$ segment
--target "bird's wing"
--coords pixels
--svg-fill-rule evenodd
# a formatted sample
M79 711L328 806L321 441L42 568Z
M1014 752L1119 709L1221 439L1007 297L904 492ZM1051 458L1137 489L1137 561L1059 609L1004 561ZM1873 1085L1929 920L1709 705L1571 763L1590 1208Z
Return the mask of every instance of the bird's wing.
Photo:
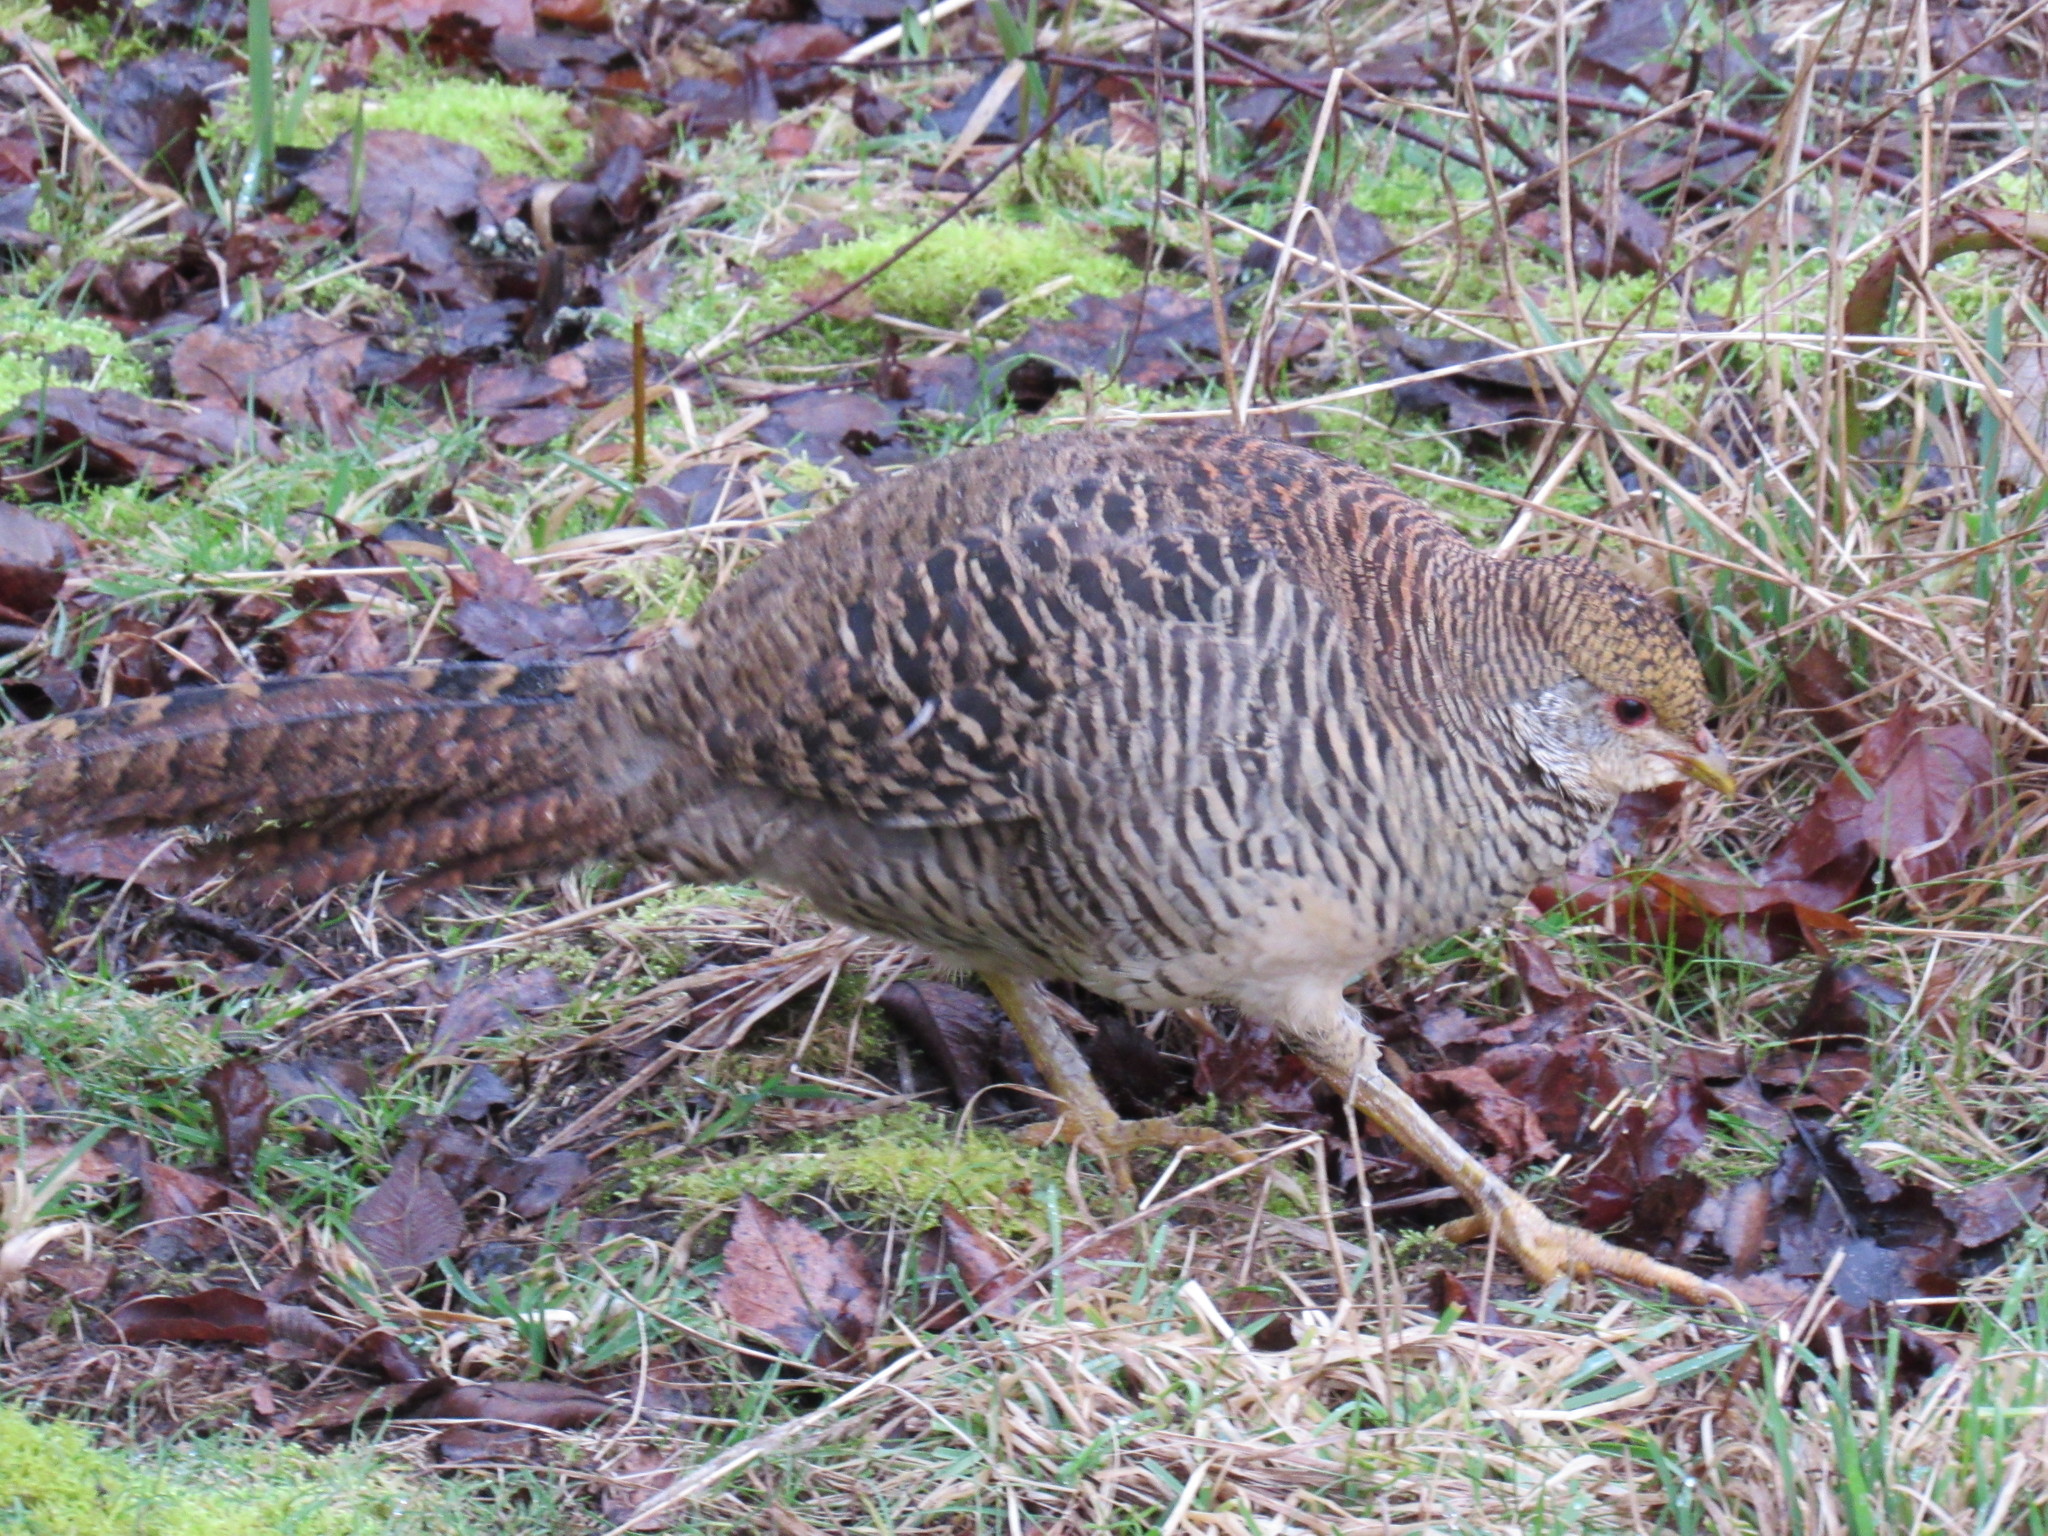
M1240 532L1193 528L1120 536L1086 523L1044 522L965 534L901 565L891 578L864 583L831 608L836 640L771 700L702 722L709 754L722 776L852 808L878 826L942 827L1037 818L1044 722L1058 701L1082 696L1098 678L1125 675L1135 658L1167 654L1156 638L1167 630L1225 638L1255 636L1278 607L1302 600L1271 554Z

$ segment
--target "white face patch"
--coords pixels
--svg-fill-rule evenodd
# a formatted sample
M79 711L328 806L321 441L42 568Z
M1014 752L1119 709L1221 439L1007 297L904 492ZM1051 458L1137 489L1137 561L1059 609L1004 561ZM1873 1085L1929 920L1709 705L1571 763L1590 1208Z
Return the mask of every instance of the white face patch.
M1632 729L1622 729L1615 722L1606 693L1582 679L1574 679L1512 704L1509 711L1517 737L1539 768L1565 792L1588 804L1610 804L1622 795L1678 782L1685 775L1664 753L1688 751L1687 744L1652 722Z

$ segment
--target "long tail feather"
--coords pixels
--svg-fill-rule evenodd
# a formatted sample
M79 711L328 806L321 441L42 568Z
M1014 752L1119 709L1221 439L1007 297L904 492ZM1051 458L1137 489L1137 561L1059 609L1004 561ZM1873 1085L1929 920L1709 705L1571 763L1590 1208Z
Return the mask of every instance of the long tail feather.
M413 875L435 886L508 868L564 864L628 844L648 806L644 788L662 747L635 735L628 663L608 658L524 666L463 663L184 690L0 732L0 830L36 838L59 868L101 873L131 872L157 833L184 833L184 846L148 858L147 883L182 888L225 871L253 898L289 891L302 896L385 871Z

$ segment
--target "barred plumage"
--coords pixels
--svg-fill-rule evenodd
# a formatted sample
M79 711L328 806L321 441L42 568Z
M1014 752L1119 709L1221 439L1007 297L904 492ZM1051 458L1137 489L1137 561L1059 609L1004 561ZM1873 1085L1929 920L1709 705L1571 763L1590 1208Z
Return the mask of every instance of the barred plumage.
M303 891L388 868L441 883L494 869L634 849L697 879L759 878L803 892L827 913L981 970L1012 1010L1079 1135L1113 1156L1129 1141L1030 989L1056 976L1140 1006L1221 999L1273 1021L1358 1102L1466 1189L1532 1270L1588 1265L1701 1293L1696 1281L1558 1238L1383 1079L1343 989L1377 959L1498 911L1566 860L1627 790L1690 774L1725 786L1698 667L1672 620L1641 592L1579 560L1489 560L1423 507L1365 473L1306 450L1223 433L1043 437L954 455L855 496L711 597L691 622L622 657L547 668L456 666L189 692L17 730L0 739L0 827L47 835L197 824L199 846L168 879L231 867L259 889Z

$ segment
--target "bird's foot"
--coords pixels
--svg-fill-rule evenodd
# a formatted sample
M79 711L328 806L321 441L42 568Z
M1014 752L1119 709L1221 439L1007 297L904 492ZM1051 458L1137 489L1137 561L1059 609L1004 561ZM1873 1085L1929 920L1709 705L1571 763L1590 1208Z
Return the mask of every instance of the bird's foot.
M1039 1148L1056 1142L1071 1144L1102 1159L1121 1190L1133 1188L1127 1160L1132 1152L1150 1149L1172 1149L1220 1155L1240 1164L1254 1162L1254 1155L1226 1134L1212 1128L1186 1125L1170 1117L1128 1120L1113 1116L1089 1117L1065 1107L1054 1120L1025 1128L1017 1134L1027 1144Z
M1585 1229L1553 1220L1525 1197L1517 1194L1501 1202L1492 1212L1465 1217L1441 1228L1438 1235L1457 1244L1485 1240L1490 1233L1540 1287L1559 1279L1603 1276L1655 1290L1663 1290L1690 1304L1716 1304L1745 1309L1735 1294L1694 1274L1610 1242Z

